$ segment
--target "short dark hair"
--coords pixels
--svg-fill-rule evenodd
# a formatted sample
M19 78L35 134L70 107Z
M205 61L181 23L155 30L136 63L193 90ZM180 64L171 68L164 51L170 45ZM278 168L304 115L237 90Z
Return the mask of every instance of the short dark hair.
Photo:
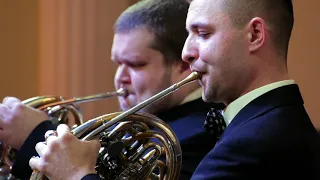
M147 28L150 32L154 34L155 38L150 46L155 49L161 52L165 57L167 63L177 62L181 62L181 55L184 44L188 34L185 28L185 24L189 6L189 3L183 0L143 0L136 3L125 10L119 17L114 25L114 29L115 33L125 33L138 28Z
M271 31L272 35L272 41L277 51L277 53L283 56L287 56L289 42L294 23L293 7L292 0L214 0L219 2L220 7L226 10L226 13L229 13L229 16L236 28L237 27L242 27L250 21L254 17L259 17L263 18L266 22ZM193 0L187 0L190 4Z

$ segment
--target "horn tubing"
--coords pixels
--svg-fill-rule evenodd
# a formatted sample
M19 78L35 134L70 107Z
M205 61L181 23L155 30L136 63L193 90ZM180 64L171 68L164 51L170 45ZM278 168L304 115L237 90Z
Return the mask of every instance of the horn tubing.
M100 100L114 96L124 96L127 94L127 90L123 88L121 88L116 91L112 92L108 92L91 95L82 97L77 97L70 99L65 100L60 102L51 103L43 106L40 108L38 109L43 110L49 107L61 105L78 104L86 102L92 102L90 101Z
M116 91L110 92L101 93L87 96L80 97L76 97L69 99L61 101L50 103L42 106L37 109L42 110L46 110L47 108L56 106L61 105L80 104L80 103L89 102L97 100L100 100L114 96L125 96L127 95L127 91L125 88L121 88ZM10 167L11 167L13 163L9 160L8 156L10 149L9 150L10 147L4 144L1 144L0 147L2 146L2 149L1 156L0 160L4 161L4 164ZM1 173L1 168L0 171Z
M137 112L146 106L163 97L175 91L182 86L200 78L201 77L200 73L196 72L192 72L190 75L183 80L175 84L164 90L144 101L140 103L128 110L115 117L109 121L105 122L100 126L91 132L82 139L85 140L90 140L96 136L98 134L107 128L116 123L120 121L130 115ZM101 121L107 115L103 115L88 121L90 122L86 123L85 123L76 128L72 131L75 136L78 133L80 129L87 129L86 127L92 125L92 121Z

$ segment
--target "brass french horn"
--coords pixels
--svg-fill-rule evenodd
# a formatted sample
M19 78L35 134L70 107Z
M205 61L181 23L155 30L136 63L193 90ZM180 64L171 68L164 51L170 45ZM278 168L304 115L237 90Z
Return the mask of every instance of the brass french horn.
M47 112L49 116L54 116L59 121L56 123L64 123L73 126L68 121L67 112L71 111L75 118L75 125L72 129L72 133L78 138L82 140L90 140L99 137L101 145L96 165L96 170L101 179L159 179L174 180L178 179L180 172L182 160L181 148L178 139L173 131L164 121L153 115L146 113L137 112L157 100L177 90L182 86L200 78L200 74L194 71L185 79L175 84L128 110L124 112L119 112L108 114L83 122L82 116L77 105L78 103L92 101L118 95L125 95L126 91L122 89L115 92L65 100L61 97L51 96L43 96L27 99L22 103ZM1 159L9 168L12 164L9 158L10 150L2 144L2 149L3 155ZM41 173L35 170L30 178L34 180L47 179ZM164 155L165 161L160 160Z
M115 96L125 96L128 92L123 88L113 92L108 92L96 94L88 96L80 97L75 97L71 99L66 99L61 96L39 96L30 98L21 102L24 104L36 108L45 112L52 118L52 122L58 124L67 124L69 127L74 128L79 125L83 124L83 118L82 114L78 105L81 103L94 101L109 98ZM7 179L16 179L10 173L11 166L14 159L16 155L16 150L13 149L0 141L0 150L1 154L0 163L0 174L1 178L5 177Z
M179 178L182 161L181 148L178 139L172 129L162 120L151 114L138 112L141 109L159 99L175 91L182 86L200 78L200 74L196 72L192 72L188 77L164 90L124 112L119 112L103 115L90 120L72 130L72 133L78 138L82 140L91 140L99 137L101 145L96 165L96 170L101 179L108 179L117 180L128 179L133 180L156 179L175 180ZM45 179L46 177L36 170L34 170L30 179L35 180ZM160 160L165 155L165 161Z

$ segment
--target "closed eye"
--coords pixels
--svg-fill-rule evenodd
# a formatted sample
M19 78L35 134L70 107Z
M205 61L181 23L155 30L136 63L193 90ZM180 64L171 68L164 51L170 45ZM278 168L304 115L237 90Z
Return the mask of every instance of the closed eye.
M131 67L136 68L144 67L147 63L143 62L127 62L127 65Z
M204 39L207 39L210 35L210 33L206 32L198 32L198 36Z

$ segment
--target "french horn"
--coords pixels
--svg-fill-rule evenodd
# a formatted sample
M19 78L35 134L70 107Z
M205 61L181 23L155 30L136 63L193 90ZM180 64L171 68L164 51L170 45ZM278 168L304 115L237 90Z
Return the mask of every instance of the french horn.
M51 119L52 123L59 124L67 124L70 128L74 128L79 125L83 124L83 118L79 104L82 103L100 100L116 96L124 96L128 93L123 87L118 90L113 92L108 92L102 93L81 97L75 97L70 99L66 99L61 96L38 96L27 99L21 102L24 104L38 109L46 112ZM5 144L0 141L0 150L1 154L0 163L0 177L13 180L17 179L9 173L12 166L12 162L15 158L16 154L16 150Z
M146 106L160 99L177 90L181 87L200 78L199 72L193 72L188 77L164 90L124 112L117 112L100 116L90 120L72 129L73 135L82 140L90 140L98 138L100 139L101 146L96 164L96 170L101 179L124 180L142 180L149 179L153 180L157 179L164 180L175 180L179 178L182 161L182 154L179 141L174 132L164 121L155 116L148 113L137 112ZM47 178L35 169L29 179L40 180Z

